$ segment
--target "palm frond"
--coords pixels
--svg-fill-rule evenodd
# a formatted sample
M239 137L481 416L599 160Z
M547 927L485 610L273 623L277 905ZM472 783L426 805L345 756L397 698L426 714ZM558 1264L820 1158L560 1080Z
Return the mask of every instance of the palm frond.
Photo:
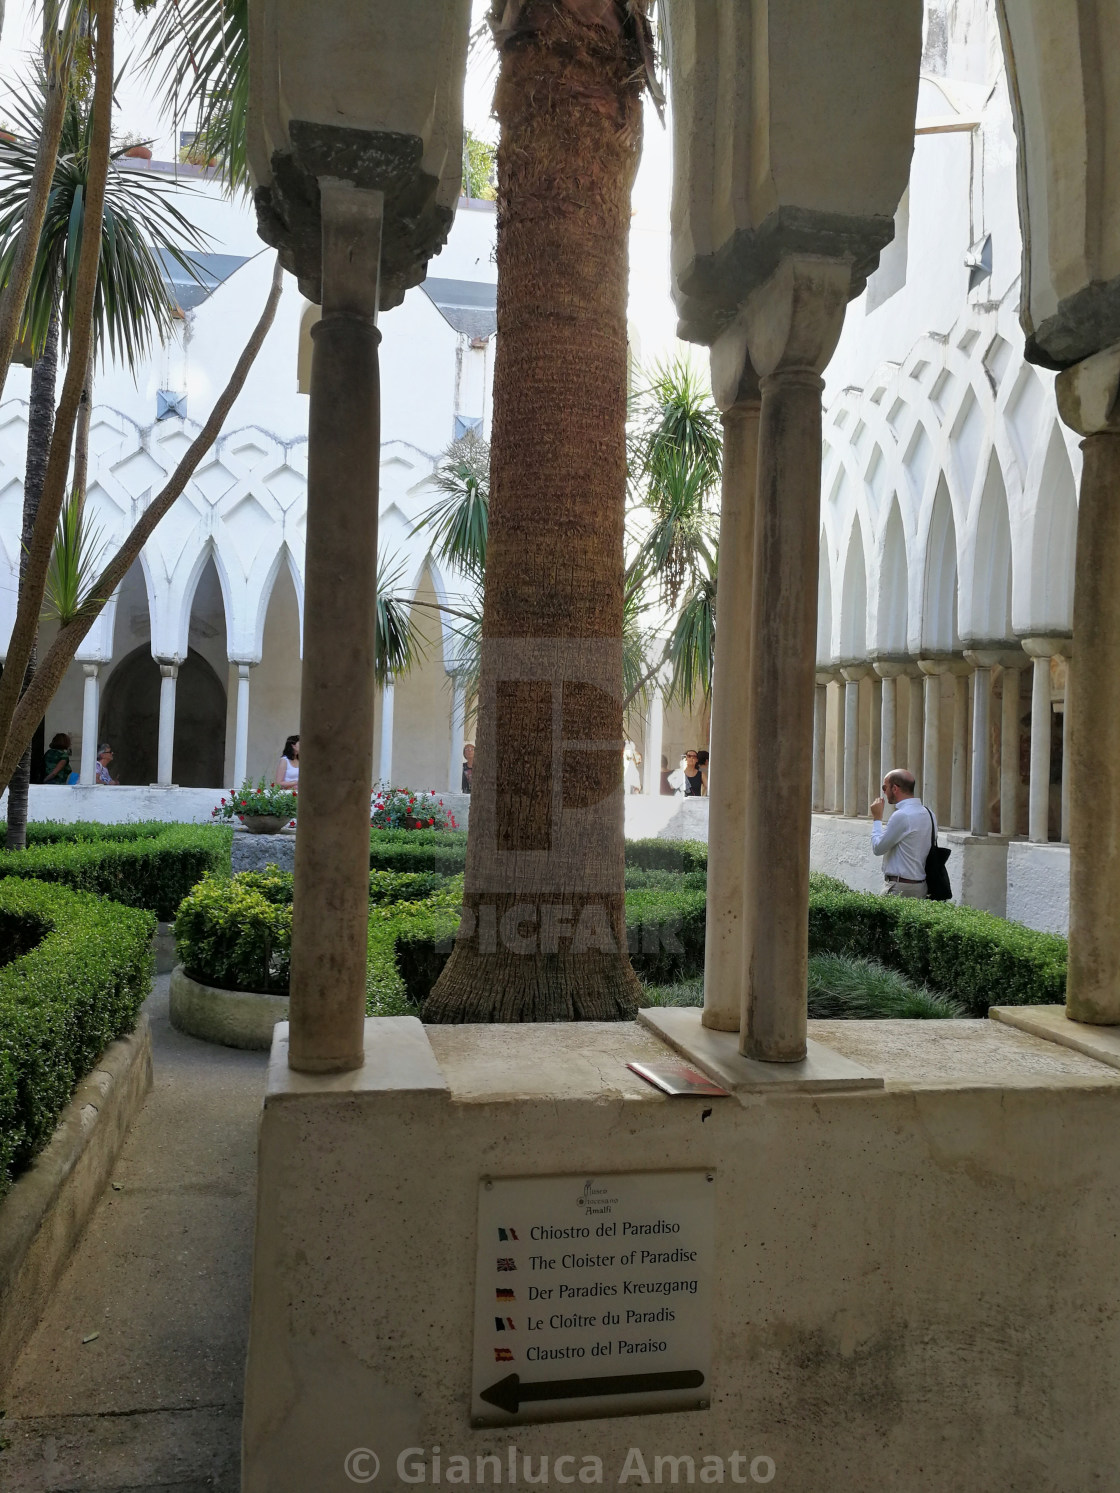
M75 488L60 513L49 566L43 615L62 626L81 620L87 613L99 611L104 599L93 594L107 547L102 529L91 524L81 501L82 495Z
M111 356L135 370L157 342L169 336L177 310L166 283L159 254L164 253L197 279L198 272L190 251L205 248L206 239L169 197L169 185L159 178L109 166L94 314L94 339L103 363ZM72 91L21 330L35 354L42 348L54 305L61 307L64 346L72 329L72 302L82 239L91 134L91 109ZM27 203L43 106L42 75L14 86L8 102L16 140L0 140L0 284L9 278Z
M698 700L706 702L710 696L713 672L716 629L716 597L717 557L713 554L710 568L697 582L686 598L675 620L666 651L669 680L666 692L666 700L691 710Z
M398 589L404 576L405 566L393 556L379 555L376 581L375 676L377 684L383 688L393 678L405 675L426 656L429 641L418 624L412 598Z
M217 159L229 188L249 189L246 140L249 80L248 39L248 0L172 0L157 10L145 52L145 68L176 113L190 120L209 153Z
M416 520L412 533L426 528L432 534L431 553L443 562L454 565L475 580L481 579L485 568L488 526L490 447L476 436L468 435L453 442L441 458L433 477L434 484L443 495Z

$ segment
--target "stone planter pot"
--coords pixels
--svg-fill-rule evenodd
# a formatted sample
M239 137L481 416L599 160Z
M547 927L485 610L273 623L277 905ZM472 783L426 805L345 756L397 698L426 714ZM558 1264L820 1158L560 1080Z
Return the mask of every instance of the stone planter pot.
M176 966L171 975L170 988L170 1023L179 1031L205 1041L243 1049L268 1051L271 1047L274 1024L288 1019L289 1002L287 997L263 993L232 991L203 984L190 978L180 966Z
M126 157L145 160L150 160L154 157L152 150L148 145L138 144L127 148L123 153Z
M244 826L249 832L257 834L277 834L290 822L286 816L266 815L246 815L243 819Z

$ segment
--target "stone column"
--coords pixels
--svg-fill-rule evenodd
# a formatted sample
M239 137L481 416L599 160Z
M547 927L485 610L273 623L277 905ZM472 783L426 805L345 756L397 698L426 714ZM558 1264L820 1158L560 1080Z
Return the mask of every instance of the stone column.
M844 781L846 754L846 694L845 683L841 674L837 672L832 675L831 682L838 684L836 722L832 769L832 794L829 807L832 812L842 813L844 800Z
M859 766L858 759L859 725L859 682L866 672L865 666L843 667L841 671L844 680L843 705L844 732L843 773L843 813L845 817L858 817Z
M721 624L717 632L713 673L710 751L716 769L708 784L711 798L708 860L703 1025L720 1030L739 1031L745 994L744 937L747 892L746 867L748 763L747 752L750 695L752 582L760 404L752 369L738 400L723 412L724 441L719 550L721 561L717 598Z
M882 777L890 770L907 764L899 759L897 734L898 678L906 674L910 666L906 661L886 658L876 660L873 666L876 674L882 681L881 726L879 755L880 765L878 780L870 785L874 789L873 797L881 796ZM884 804L884 822L888 819L892 811L890 805Z
M1000 835L1011 839L1018 834L1020 783L1020 740L1019 717L1020 693L1020 669L1006 662L1003 668L1003 692L1000 743Z
M173 757L175 726L176 688L178 664L171 661L159 660L161 680L160 686L156 786L173 786Z
M871 699L869 737L869 751L867 789L867 799L868 811L871 802L880 795L880 788L882 777L882 724L884 697L883 681L875 674L871 674Z
M465 732L465 713L466 701L465 686L459 673L452 673L451 678L451 699L448 792L460 793L462 786L463 751Z
M941 691L940 678L944 665L942 660L930 659L919 659L919 665L924 675L924 738L922 756L922 802L933 811L939 825L943 818L939 799L940 763Z
M238 676L236 710L236 720L232 786L236 789L241 787L247 779L248 739L250 696L250 664L246 662L237 662Z
M953 671L954 692L953 709L953 741L950 822L954 828L964 828L968 821L967 790L969 747L968 733L969 681L967 669L959 668Z
M806 1055L809 869L816 664L821 457L821 374L838 340L851 283L851 269L845 261L790 257L747 300L744 317L751 361L760 376L761 395L754 559L749 725L746 883L751 900L745 947L747 977L740 1045L747 1056L768 1061L797 1062Z
M908 691L907 759L904 765L911 771L915 779L915 792L918 797L924 797L924 678L916 665L906 670L909 682Z
M394 716L394 681L390 676L381 690L381 716L379 756L377 777L384 787L391 787Z
M95 781L95 771L98 742L99 708L99 663L83 663L84 681L81 754L79 780L82 785L92 785Z
M338 1072L363 1064L366 962L369 905L369 833L374 695L379 436L378 293L383 195L325 178L320 181L323 316L313 329L308 449L306 561L299 832L296 838L290 1009L290 1067L306 1072Z
M1065 695L1063 706L1063 733L1062 740L1063 750L1062 763L1060 840L1067 845L1070 841L1071 742L1072 697L1074 684L1072 651L1071 647L1066 653L1066 672Z
M1049 839L1049 819L1051 752L1051 656L1060 650L1061 639L1033 637L1023 639L1024 649L1033 661L1028 835L1031 842L1047 843Z
M649 796L660 796L661 782L661 760L663 745L664 701L660 683L655 679L652 684L647 724L643 771L643 794Z
M969 819L969 833L974 836L985 836L989 833L990 761L990 736L992 677L991 670L999 661L999 654L987 651L968 650L965 657L974 665L974 693L971 770L971 807Z
M1084 418L1080 426L1091 431L1082 443L1083 463L1077 532L1073 624L1080 673L1065 737L1069 761L1070 902L1067 1013L1073 1020L1105 1025L1120 1025L1120 921L1116 907L1120 875L1120 637L1120 429L1096 429ZM1063 374L1059 376L1059 408L1062 404ZM1114 391L1108 409L1117 407Z
M825 673L817 673L814 694L813 812L823 812L827 806L826 760L827 730L827 704L828 686L832 675Z

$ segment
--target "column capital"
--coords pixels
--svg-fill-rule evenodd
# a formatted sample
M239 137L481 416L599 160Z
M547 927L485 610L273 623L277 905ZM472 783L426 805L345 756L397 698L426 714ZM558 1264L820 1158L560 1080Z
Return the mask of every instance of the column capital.
M1071 635L1027 636L1022 638L1022 646L1026 654L1033 659L1038 659L1056 656L1071 657L1073 650L1073 640Z
M869 662L852 661L841 664L839 671L845 681L851 683L857 683L861 680L870 676L873 671Z
M921 673L927 676L946 674L957 675L966 675L971 672L971 666L963 655L946 654L920 656L917 661Z
M842 677L839 670L823 669L818 668L815 677L815 683L819 686L826 687L835 682L840 682Z
M353 317L375 322L378 307L384 192L360 187L336 178L319 177L322 238L322 295L323 317L315 330L332 317Z
M165 678L176 679L180 661L175 659L157 658L156 661L159 665L161 676Z
M725 421L729 417L748 414L760 403L761 397L758 375L752 363L748 349L745 322L740 315L712 344L710 350L710 370L713 398Z
M1101 434L1120 434L1120 342L1060 371L1056 380L1055 391L1059 414L1064 423L1083 437Z
M993 644L965 648L964 657L973 667L991 669L995 667L1008 668L1023 668L1028 660L1023 650L1004 644Z
M82 666L84 675L88 679L97 679L102 666L100 662L83 662Z
M920 672L915 660L907 656L895 655L885 655L872 658L871 665L877 675L882 679L904 677L916 677Z
M747 297L744 310L745 339L753 365L761 380L777 377L820 377L838 342L851 289L851 263L846 260L812 256L790 255L784 258L770 277Z

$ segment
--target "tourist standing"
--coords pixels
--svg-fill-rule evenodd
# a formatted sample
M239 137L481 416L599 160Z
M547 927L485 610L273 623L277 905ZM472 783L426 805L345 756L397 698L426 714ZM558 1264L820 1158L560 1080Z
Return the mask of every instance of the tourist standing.
M469 795L471 791L475 748L473 743L467 742L463 748L463 763L461 781L461 791Z
M882 795L869 806L872 819L871 840L873 853L884 858L885 895L925 899L928 895L925 866L937 832L934 817L915 794L915 777L907 769L893 769L886 774L882 783ZM885 802L894 808L888 823L882 823Z
M295 790L298 786L299 776L299 748L300 738L298 733L288 737L285 742L273 780L274 786Z

